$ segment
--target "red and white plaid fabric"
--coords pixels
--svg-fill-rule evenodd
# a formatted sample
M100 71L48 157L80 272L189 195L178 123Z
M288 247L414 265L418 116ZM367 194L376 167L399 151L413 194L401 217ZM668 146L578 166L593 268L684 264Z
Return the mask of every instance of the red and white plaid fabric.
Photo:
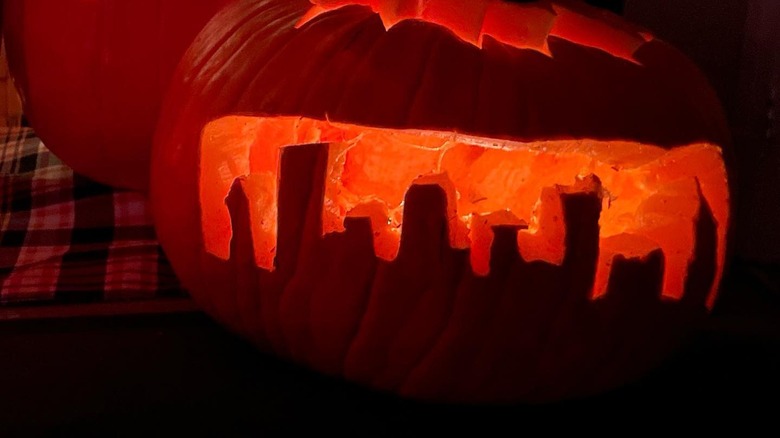
M28 128L0 128L0 304L6 304L35 301L58 302L146 299L162 296L169 297L183 294L176 279L155 238L145 199L141 194L113 189L76 174L56 158Z

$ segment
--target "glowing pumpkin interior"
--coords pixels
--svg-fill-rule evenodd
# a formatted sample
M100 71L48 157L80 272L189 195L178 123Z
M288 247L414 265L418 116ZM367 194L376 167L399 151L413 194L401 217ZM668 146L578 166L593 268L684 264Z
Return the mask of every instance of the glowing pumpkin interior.
M517 235L518 252L525 260L561 264L565 251L566 226L561 210L560 193L575 191L599 191L603 203L600 219L599 260L591 297L597 298L606 292L614 257L641 258L660 248L665 257L662 296L679 300L685 292L685 283L697 244L696 224L703 209L710 212L716 227L717 266L708 301L712 305L723 269L729 213L727 174L719 147L703 142L667 149L652 145L618 141L574 140L522 142L465 135L451 132L385 129L297 117L266 117L228 116L209 123L202 131L199 188L203 238L206 251L224 260L230 258L231 216L225 201L235 181L240 180L248 200L255 261L258 267L273 271L277 242L277 208L281 156L287 147L308 144L325 144L329 150L322 213L323 234L342 232L346 217L366 217L371 220L375 256L388 261L397 257L403 228L404 195L413 184L438 185L446 191L448 202L449 240L453 248L470 249L471 268L478 275L488 275L494 226L511 225L522 228Z
M504 44L517 48L534 50L549 56L548 38L552 36L609 53L614 56L636 63L634 54L641 45L653 39L650 34L637 31L609 14L592 15L595 11L584 9L575 2L565 5L543 0L527 4L511 3L499 0L311 0L313 5L297 24L298 28L329 12L348 6L360 5L368 7L378 14L387 30L406 20L419 20L446 28L463 41L481 48L486 35Z

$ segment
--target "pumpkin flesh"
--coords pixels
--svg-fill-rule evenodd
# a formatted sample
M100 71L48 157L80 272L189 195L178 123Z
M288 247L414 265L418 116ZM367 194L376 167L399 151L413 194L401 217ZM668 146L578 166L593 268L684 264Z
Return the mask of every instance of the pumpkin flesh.
M729 213L727 174L719 147L708 144L693 144L670 151L648 145L586 140L525 143L432 131L391 130L293 117L259 117L233 116L214 121L204 128L201 146L200 200L205 251L228 260L232 225L225 200L238 177L251 203L250 216L256 266L273 271L277 234L279 166L283 148L301 144L329 143L322 215L323 233L343 232L346 217L367 217L372 225L374 254L389 262L397 257L401 240L405 195L411 184L436 184L447 192L450 246L470 250L471 268L479 275L489 274L492 227L508 225L525 228L516 235L519 253L527 261L540 261L560 265L564 255L565 223L552 219L561 215L555 200L558 187L571 185L589 176L597 177L603 205L599 220L602 251L592 293L595 298L606 293L612 259L618 255L629 258L643 257L660 248L666 258L662 295L676 299L683 297L688 268L694 256L696 223L701 203L706 203L718 225L718 274L723 270ZM720 278L717 274L707 302L713 304Z

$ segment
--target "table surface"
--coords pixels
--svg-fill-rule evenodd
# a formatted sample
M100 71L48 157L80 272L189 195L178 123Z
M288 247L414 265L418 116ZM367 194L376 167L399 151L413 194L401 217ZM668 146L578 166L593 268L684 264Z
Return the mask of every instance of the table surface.
M378 394L303 370L263 354L221 328L201 313L183 308L168 313L56 318L50 317L0 321L0 436L25 435L83 436L194 435L244 436L338 432L340 436L393 436L438 435L445 432L505 428L514 435L529 431L529 425L543 422L546 428L566 427L567 421L548 421L583 414L600 430L606 425L622 423L603 420L619 409L655 422L680 416L716 424L724 418L712 413L737 407L764 406L778 413L780 388L780 294L766 289L761 276L741 279L724 295L710 322L695 342L642 381L596 398L550 405L489 407L425 405Z

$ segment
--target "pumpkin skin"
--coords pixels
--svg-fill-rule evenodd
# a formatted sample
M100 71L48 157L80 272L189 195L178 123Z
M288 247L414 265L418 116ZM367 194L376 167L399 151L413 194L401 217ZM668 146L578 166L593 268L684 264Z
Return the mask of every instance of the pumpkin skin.
M730 209L726 169L720 152L729 138L717 100L697 70L675 50L611 16L574 2L538 2L501 9L497 26L458 26L444 13L407 12L411 18L394 20L392 14L412 4L434 7L458 2L292 1L239 1L216 16L186 53L170 87L155 139L150 193L159 239L185 286L209 314L262 348L322 372L409 397L450 402L546 401L598 393L638 377L677 347L713 303L724 266ZM631 205L631 188L657 183L651 194ZM501 28L526 30L518 35L501 34ZM523 168L526 180L518 184L514 170ZM614 211L625 213L613 221L604 220ZM656 224L645 230L631 220ZM496 1L468 2L493 8ZM614 227L628 219L627 233Z
M23 101L26 117L47 146L76 171L97 181L119 187L143 189L148 188L149 162L153 134L165 89L181 56L203 26L228 0L141 0L132 2L112 0L10 0L5 2L5 40L10 68Z

